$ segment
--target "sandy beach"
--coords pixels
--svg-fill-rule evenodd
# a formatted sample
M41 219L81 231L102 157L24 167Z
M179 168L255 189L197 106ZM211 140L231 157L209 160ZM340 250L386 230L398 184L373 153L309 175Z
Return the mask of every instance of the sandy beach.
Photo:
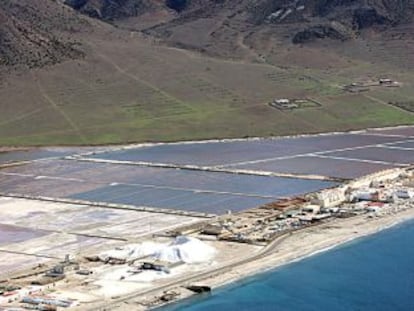
M371 235L383 230L410 220L414 219L414 208L408 208L408 209L379 217L369 218L365 215L356 216L351 218L333 220L328 223L300 230L283 239L279 243L275 241L277 247L269 255L242 265L236 265L223 273L214 273L210 276L199 279L193 283L210 286L213 291L221 287L282 266L331 249L365 236ZM154 296L162 293L154 291L147 295L138 295L127 302L118 304L111 305L111 310L131 310L131 305L133 305L135 310L145 310L150 309L140 303L152 300ZM192 296L190 292L182 292L180 300L191 297Z
M343 244L368 235L371 235L414 218L414 208L412 208L401 212L376 218L368 219L366 215L357 216L349 219L338 219L327 224L301 230L293 234L280 243L274 253L262 259L243 265L235 267L228 273L202 280L202 283L210 285L213 289L241 279L282 266L336 247Z

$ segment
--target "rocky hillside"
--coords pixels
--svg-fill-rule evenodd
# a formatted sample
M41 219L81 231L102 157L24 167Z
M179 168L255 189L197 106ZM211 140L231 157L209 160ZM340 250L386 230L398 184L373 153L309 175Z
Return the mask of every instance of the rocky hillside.
M119 19L137 16L148 13L155 13L159 11L170 11L170 13L182 13L192 9L197 9L201 7L208 10L210 6L219 3L225 2L225 0L64 0L65 4L79 11L92 17L97 17L104 20L111 21Z
M83 54L70 35L88 26L83 19L78 17L66 7L49 0L38 0L34 1L24 0L2 0L0 3L0 65L7 67L22 67L29 68L40 67L61 62L62 60L82 57Z
M312 1L297 1L278 6L272 8L271 12L267 12L263 15L255 15L253 16L261 22L281 24L292 22L303 23L303 30L295 34L293 38L293 43L304 43L315 39L328 37L334 39L346 40L358 34L365 29L372 28L380 30L388 28L399 24L412 22L414 15L414 0L409 0L316 0ZM267 1L274 5L275 1ZM263 3L264 7L270 7Z
M314 39L327 37L335 39L345 40L350 38L361 30L372 27L383 26L388 27L396 24L409 22L413 20L414 12L414 0L66 0L66 4L83 13L105 20L115 22L124 18L162 11L175 15L168 23L162 22L159 29L163 36L174 32L168 29L199 19L209 18L226 19L229 26L243 28L246 24L261 25L280 25L293 24L303 29L290 34L294 43L303 43ZM151 29L153 35L156 31L156 26ZM237 20L237 25L232 25L232 20Z
M383 30L398 24L413 22L414 12L414 0L35 0L1 0L0 5L0 64L9 67L39 67L83 56L82 48L76 43L75 34L94 27L89 24L92 17L129 30L142 31L146 34L161 39L166 43L184 48L194 49L214 55L229 57L237 57L244 55L255 58L260 57L262 43L272 38L280 38L297 44L301 44L325 38L344 41L356 37L366 29Z
M91 17L98 18L105 21L114 21L129 17L139 16L146 13L154 13L160 10L164 10L166 6L163 1L151 0L76 0L65 0L64 3L76 10Z

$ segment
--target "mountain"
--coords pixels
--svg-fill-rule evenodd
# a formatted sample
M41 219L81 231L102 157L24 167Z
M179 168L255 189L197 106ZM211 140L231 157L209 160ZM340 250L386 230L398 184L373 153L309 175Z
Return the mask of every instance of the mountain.
M27 0L5 0L0 2L0 64L10 67L39 67L58 63L64 60L84 57L84 52L76 40L74 34L91 30L90 21L76 12L128 30L138 31L174 46L204 52L213 56L232 57L246 57L260 61L262 52L261 44L270 37L277 37L284 43L287 39L296 44L302 44L325 38L345 41L356 37L367 29L382 30L413 21L414 11L414 0L230 0L40 0L35 2ZM263 37L259 40L253 38L259 35Z
M231 137L284 135L336 131L402 124L414 124L414 86L414 45L413 0L204 0L1 0L0 5L0 145L100 144L151 141L168 141ZM368 87L365 93L351 93L343 86L351 84L374 85L379 78L388 78L400 82L392 87ZM272 107L268 103L278 98L298 100L298 109L285 110Z
M295 24L304 28L302 32L292 33L293 41L304 42L317 37L327 37L343 39L350 38L351 34L366 28L380 25L391 26L412 21L414 13L414 0L277 0L142 0L66 0L65 3L85 14L116 23L125 18L136 17L145 14L155 14L163 12L170 15L170 19L166 24L164 19L160 21L159 30L165 34L171 28L205 18L211 18L219 22L224 20L229 26L242 29L247 25L280 25ZM139 21L135 22L139 26Z
M80 12L128 30L138 31L176 47L198 51L213 56L248 59L262 62L266 53L262 46L276 37L280 44L287 44L287 41L297 44L304 44L325 39L345 41L359 37L368 31L380 32L398 25L412 23L414 15L414 0L66 0L65 3Z

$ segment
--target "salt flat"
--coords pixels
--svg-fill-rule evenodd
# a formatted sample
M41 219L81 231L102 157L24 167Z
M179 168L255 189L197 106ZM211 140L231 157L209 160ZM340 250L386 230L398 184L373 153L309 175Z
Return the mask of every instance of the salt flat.
M121 241L136 241L143 237L170 229L179 225L185 225L197 222L199 219L191 217L174 215L164 215L153 213L111 209L79 205L0 197L0 248L1 258L8 258L0 262L0 279L17 270L21 271L51 260L63 260L66 254L88 253L103 247L108 247Z

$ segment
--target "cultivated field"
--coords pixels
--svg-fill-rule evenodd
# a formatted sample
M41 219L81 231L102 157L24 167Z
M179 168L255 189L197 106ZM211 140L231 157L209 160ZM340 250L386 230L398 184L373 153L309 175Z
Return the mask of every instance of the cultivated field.
M102 34L90 38L83 35L79 39L90 52L85 59L68 62L6 79L0 86L1 111L0 118L0 145L101 144L150 141L170 141L224 137L267 136L355 129L414 123L414 114L387 103L395 99L409 101L414 99L413 76L412 69L414 65L408 54L413 48L413 40L392 40L384 42L383 38L371 38L369 44L362 39L340 44L328 42L302 47L285 42L266 41L274 47L262 46L270 35L259 33L242 42L265 55L261 63L238 59L220 59L189 51L163 46L137 34L102 26ZM399 88L377 89L358 94L345 93L341 86L366 77L389 77L403 83ZM267 103L276 98L311 98L321 103L320 107L283 111L272 108Z

